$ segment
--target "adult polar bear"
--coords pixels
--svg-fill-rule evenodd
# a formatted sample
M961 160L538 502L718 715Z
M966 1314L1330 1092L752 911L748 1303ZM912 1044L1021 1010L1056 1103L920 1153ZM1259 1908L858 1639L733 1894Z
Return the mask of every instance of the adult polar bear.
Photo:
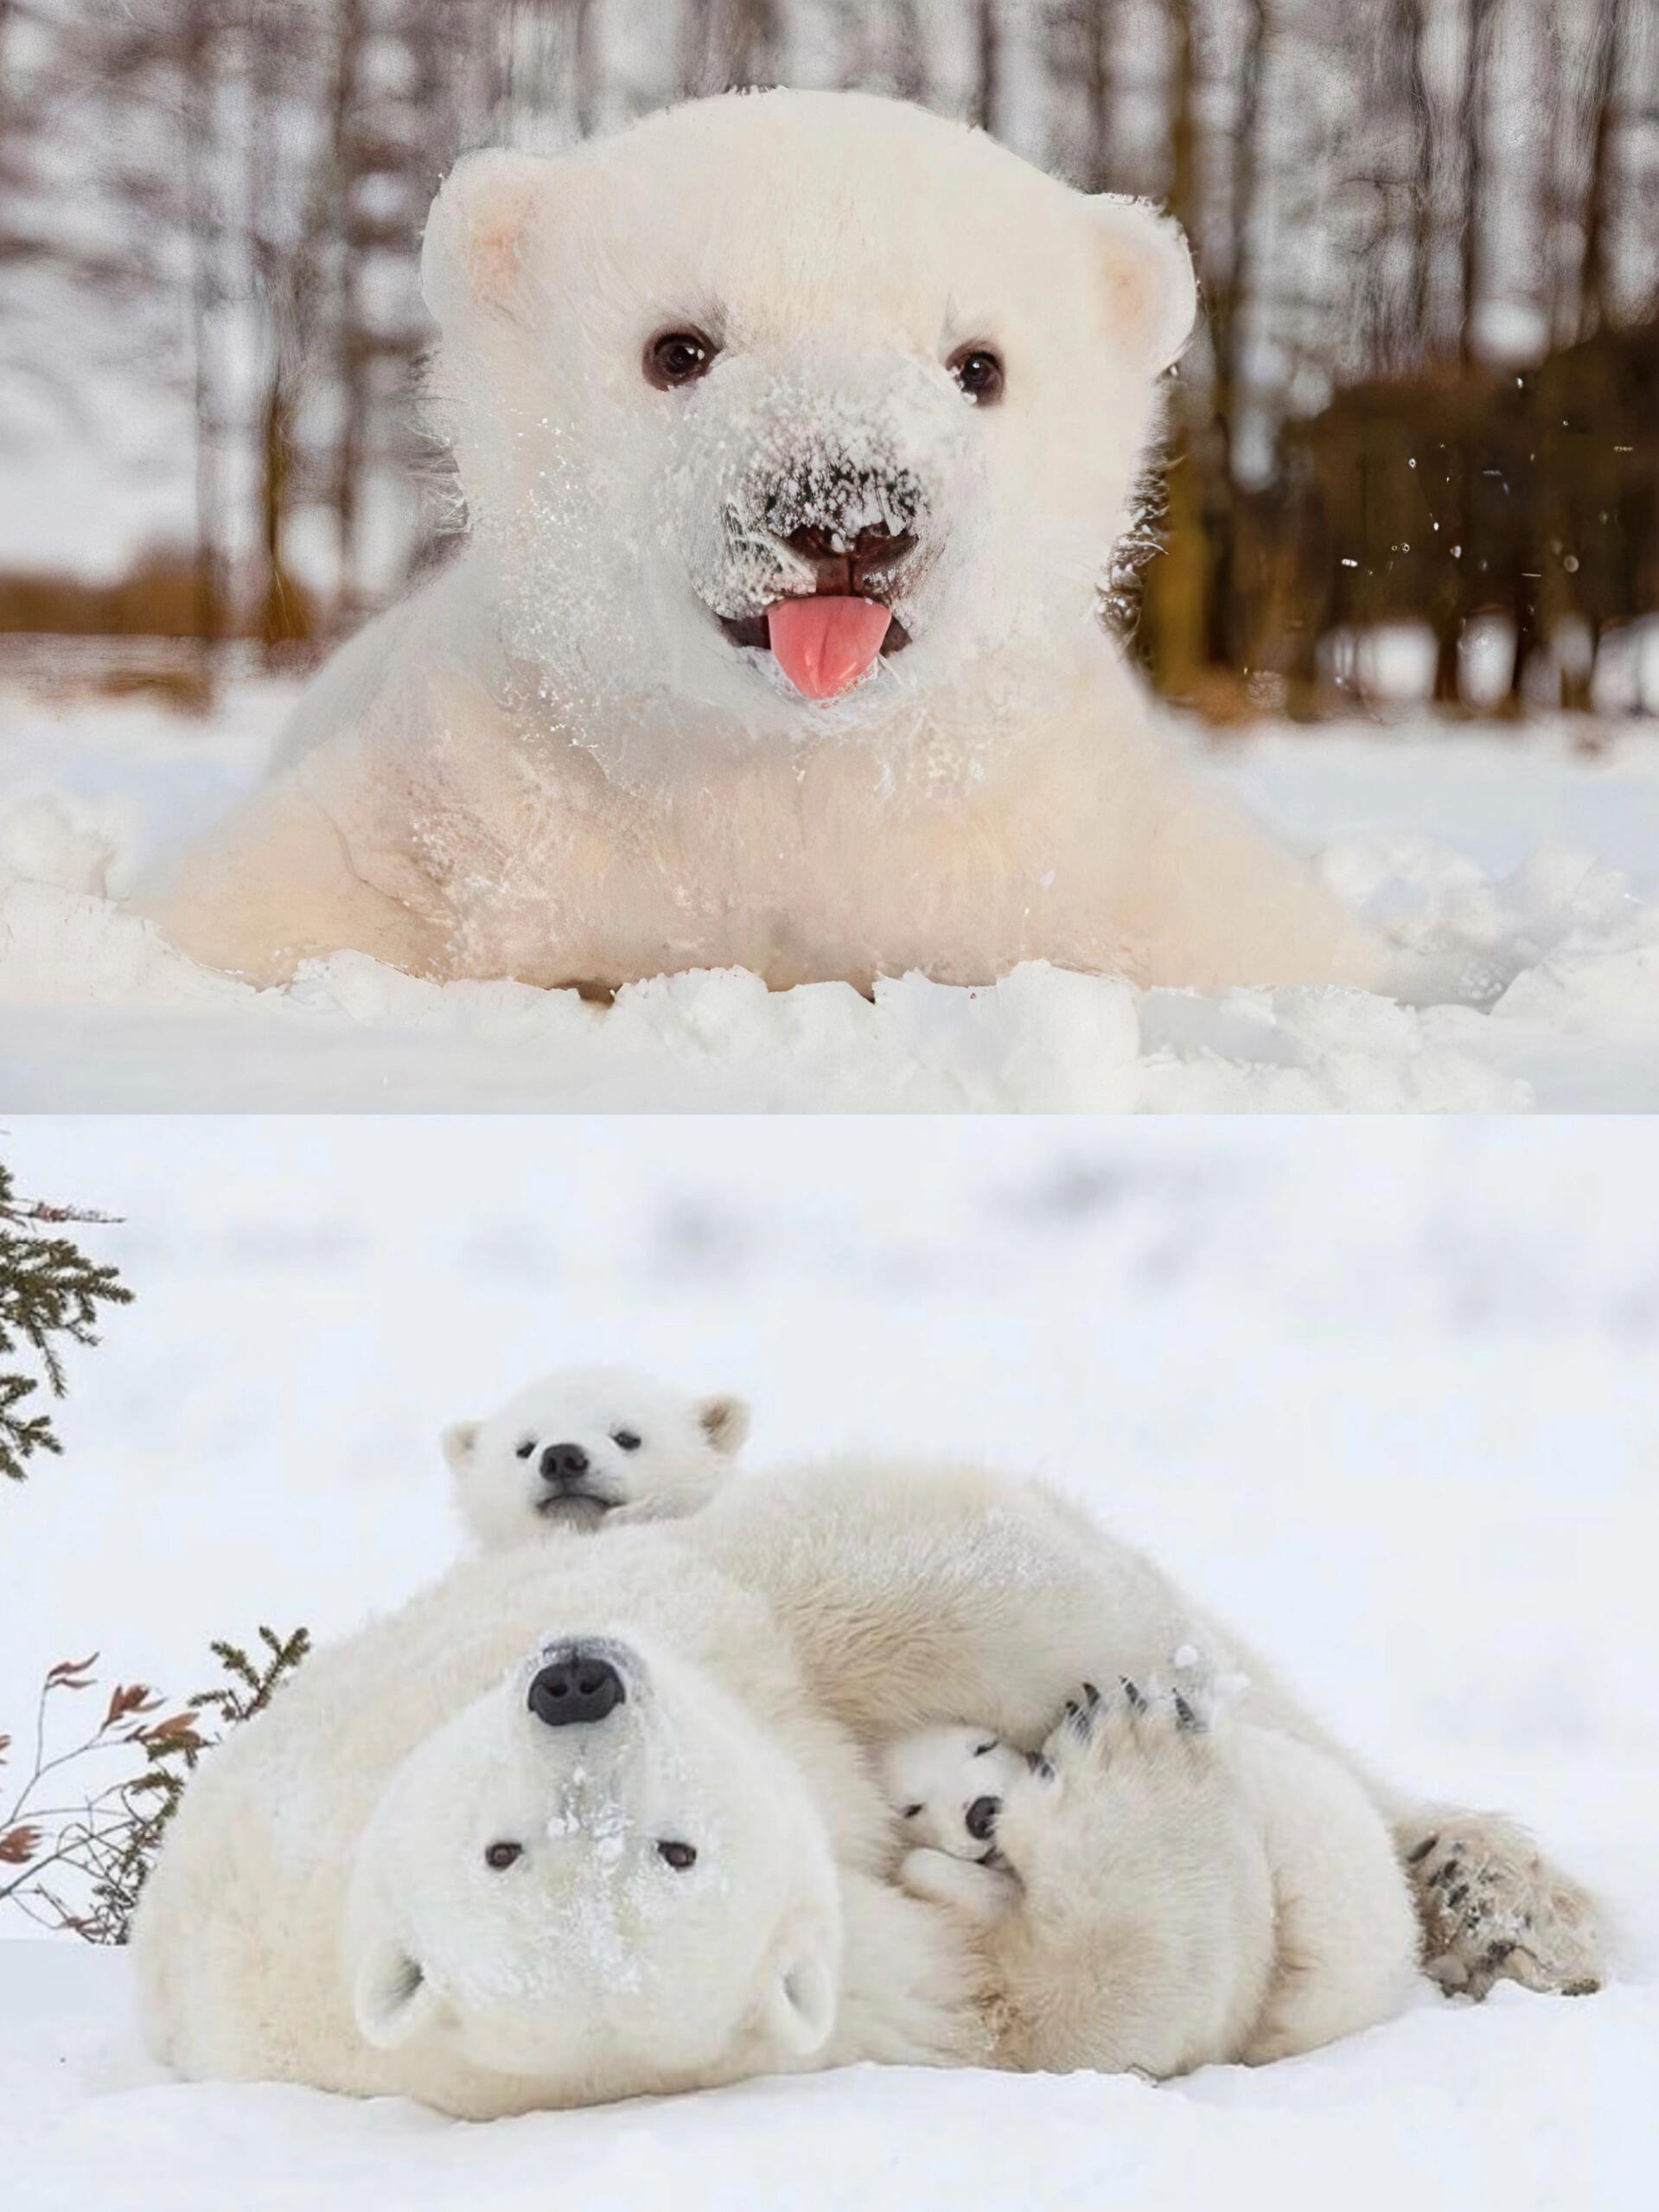
M1276 1971L1256 1934L1288 1901L1260 1890L1247 1787L1225 1757L1187 1742L1138 1762L1120 1742L1104 1766L1076 1749L1062 1765L1056 1817L1024 1808L1009 1838L1028 1886L1000 1953L966 1921L892 1884L887 1813L861 1746L928 1723L972 1717L1011 1742L1035 1746L1077 1682L1155 1676L1189 1638L1228 1665L1239 1649L1141 1558L1040 1489L971 1471L835 1467L733 1485L692 1520L480 1557L399 1612L313 1659L278 1700L217 1751L188 1791L143 1899L135 1934L147 2024L156 2051L188 2075L295 2078L360 2094L404 2093L470 2116L709 2084L756 2071L867 2059L1179 2070L1206 2060L1299 2049L1392 2010L1415 1941L1400 1933L1405 1874L1383 1845L1384 1889L1367 1890L1357 1857L1343 1944ZM1586 1900L1496 1819L1401 1815L1394 1838L1417 1873L1432 1960L1465 1983L1506 1970L1543 1987L1590 1980L1596 1940ZM1319 1770L1311 1806L1360 1801L1341 1755L1255 1667L1244 1709ZM1321 1983L1328 1998L1295 2020L1298 1981Z
M196 957L269 981L310 955L353 947L422 974L609 988L666 971L740 964L777 986L921 970L944 982L988 982L1026 958L1184 987L1377 979L1379 953L1352 917L1165 751L1096 614L1096 590L1126 521L1164 370L1190 332L1196 287L1179 232L1139 204L1080 195L967 127L871 97L774 92L692 103L553 161L496 151L463 160L436 201L422 256L423 288L441 333L433 386L467 503L470 536L449 568L338 654L303 701L271 783L145 886L134 903Z

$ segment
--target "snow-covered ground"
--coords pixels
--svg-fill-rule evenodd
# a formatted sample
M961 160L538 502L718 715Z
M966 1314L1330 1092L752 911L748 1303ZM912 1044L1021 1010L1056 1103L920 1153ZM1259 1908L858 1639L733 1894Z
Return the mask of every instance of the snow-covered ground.
M756 1464L836 1444L982 1454L1063 1482L1228 1611L1377 1765L1432 1792L1515 1809L1610 1901L1619 1928L1617 1977L1593 1998L1538 1998L1506 1985L1482 2008L1431 1994L1385 2029L1298 2062L1172 2082L857 2070L667 2102L466 2126L399 2103L356 2104L295 2088L181 2086L141 2055L128 2021L124 1959L68 1941L0 1944L0 2199L8 2212L258 2212L258 2209L767 2206L769 2212L1194 2206L1639 2212L1659 2170L1659 1124L1640 1121L1130 1125L1044 1122L778 1122L19 1120L0 1139L22 1190L124 1215L87 1240L121 1263L139 1296L73 1365L62 1457L0 1498L0 1732L16 1732L46 1664L99 1649L100 1676L195 1686L209 1637L302 1622L334 1634L437 1572L456 1544L435 1435L549 1364L619 1356L756 1402Z
M316 963L288 990L262 992L195 966L112 904L147 853L207 822L254 779L290 696L278 684L235 687L209 726L134 704L53 707L16 687L0 693L0 1103L14 1109L611 1110L904 1109L1216 1111L1659 1109L1659 739L1651 723L1609 727L1592 753L1573 725L1539 728L1522 738L1448 734L1426 724L1262 733L1229 746L1212 766L1433 969L1432 1003L1410 1008L1365 994L1292 989L1202 997L1030 967L977 994L896 978L870 1004L841 985L771 995L742 972L699 973L634 988L609 1011L515 983L436 987L353 954Z

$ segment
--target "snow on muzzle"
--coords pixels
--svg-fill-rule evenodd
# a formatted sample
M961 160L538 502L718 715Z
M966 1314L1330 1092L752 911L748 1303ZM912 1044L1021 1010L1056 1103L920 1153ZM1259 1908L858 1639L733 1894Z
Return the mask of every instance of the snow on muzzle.
M964 404L954 384L937 367L900 355L730 361L705 380L686 406L681 463L669 474L670 530L686 556L695 589L734 646L768 649L797 692L813 700L835 698L866 677L879 658L902 649L926 619L928 586L961 517L971 481Z
M642 1685L643 1670L637 1653L616 1639L591 1636L552 1639L545 1643L526 1686L526 1704L530 1714L546 1728L591 1728L600 1724L627 1703L631 1691L637 1697Z

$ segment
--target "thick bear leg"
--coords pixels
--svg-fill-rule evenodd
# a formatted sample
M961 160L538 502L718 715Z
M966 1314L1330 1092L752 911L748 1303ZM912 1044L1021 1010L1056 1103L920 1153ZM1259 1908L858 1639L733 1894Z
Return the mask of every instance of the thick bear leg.
M1228 1723L1217 1723L1196 1691L1145 1692L1126 1679L1107 1697L1087 1687L1049 1738L1038 1764L1008 1792L997 1827L997 1847L1023 1885L1024 1900L985 1940L1005 2007L999 2047L1004 2063L1024 2069L1134 2070L1160 2078L1239 2055L1265 1998L1272 1968L1273 1906L1269 1866Z

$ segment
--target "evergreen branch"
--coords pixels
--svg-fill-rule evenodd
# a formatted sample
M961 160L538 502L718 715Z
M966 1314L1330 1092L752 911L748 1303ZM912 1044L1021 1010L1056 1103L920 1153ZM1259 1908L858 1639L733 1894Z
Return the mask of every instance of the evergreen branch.
M0 1361L26 1352L37 1371L0 1371L0 1476L21 1481L35 1454L61 1454L50 1414L23 1403L35 1397L43 1383L51 1397L62 1398L67 1384L63 1353L68 1345L96 1346L101 1309L131 1304L133 1295L114 1265L93 1261L62 1230L69 1225L105 1225L115 1218L89 1210L17 1197L11 1172L0 1162Z

